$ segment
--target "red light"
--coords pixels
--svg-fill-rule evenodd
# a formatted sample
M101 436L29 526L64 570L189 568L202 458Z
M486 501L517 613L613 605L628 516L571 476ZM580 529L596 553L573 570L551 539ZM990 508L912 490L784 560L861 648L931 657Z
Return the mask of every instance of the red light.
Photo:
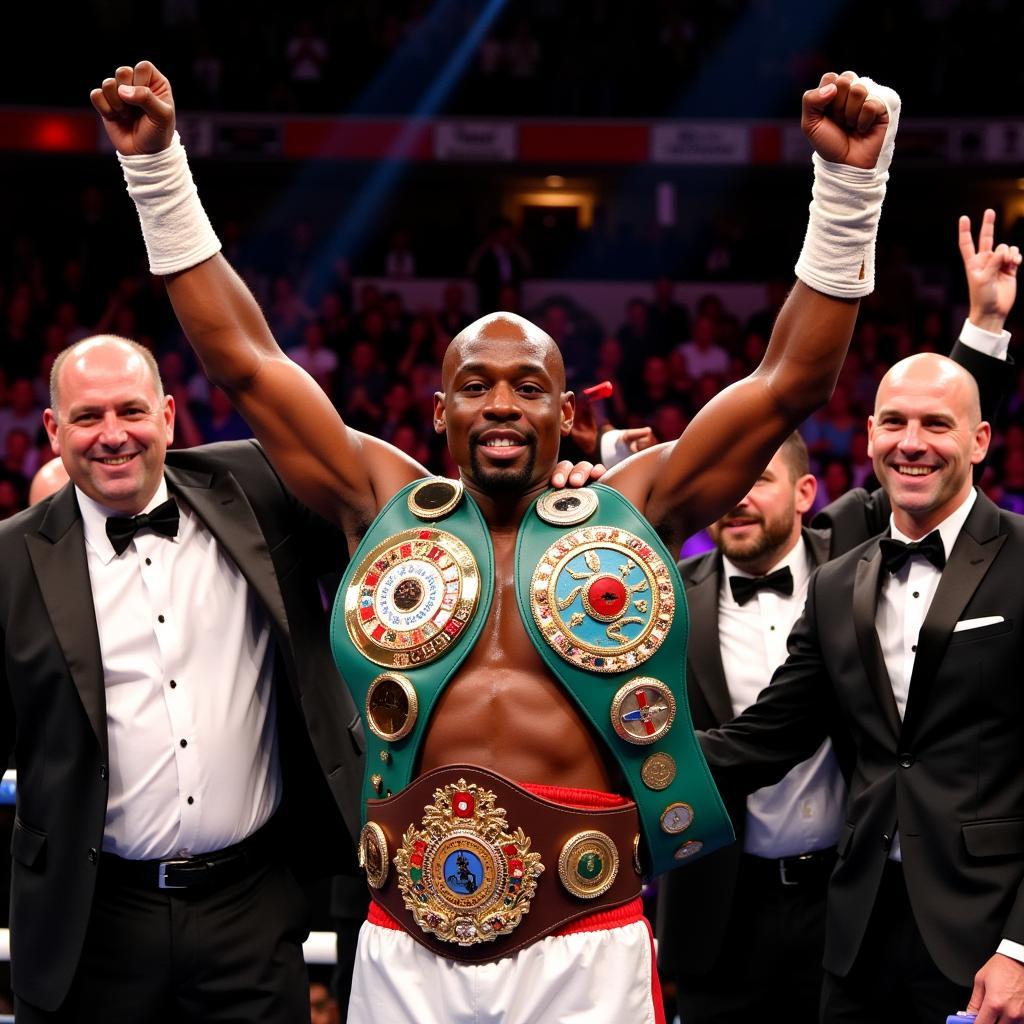
M67 151L75 148L75 133L73 127L68 119L55 116L47 116L40 120L34 133L33 143L35 148L48 151Z

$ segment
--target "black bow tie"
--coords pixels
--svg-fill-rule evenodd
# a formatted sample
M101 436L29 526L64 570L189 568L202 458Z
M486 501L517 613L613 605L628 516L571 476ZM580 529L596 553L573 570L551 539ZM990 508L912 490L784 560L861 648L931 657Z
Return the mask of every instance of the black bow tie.
M935 530L920 541L906 543L894 538L880 538L879 545L883 563L890 573L895 574L905 565L909 558L915 555L922 555L936 568L941 571L945 564L945 551L939 531Z
M120 555L129 545L134 537L140 530L149 529L169 538L177 535L179 523L179 509L172 497L149 512L130 517L108 517L106 521L106 533L116 554Z
M787 565L767 575L758 577L729 576L729 583L734 599L741 606L745 604L761 589L771 589L788 596L792 595L794 587L792 573Z

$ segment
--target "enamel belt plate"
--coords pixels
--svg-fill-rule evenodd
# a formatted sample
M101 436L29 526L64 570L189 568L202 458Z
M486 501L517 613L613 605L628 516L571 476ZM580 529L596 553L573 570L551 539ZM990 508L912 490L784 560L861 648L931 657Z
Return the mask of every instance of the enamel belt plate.
M403 668L427 663L443 655L470 621L477 607L480 590L479 570L470 549L459 539L446 531L427 527L406 530L385 540L364 557L349 585L345 597L345 620L349 636L362 654L375 664L390 668Z
M565 660L585 670L606 673L628 671L649 659L662 644L672 624L675 604L671 575L662 557L640 538L622 528L589 526L567 533L547 549L532 575L530 601L534 619L546 642Z
M530 851L530 840L520 827L509 833L504 809L495 807L495 793L461 779L434 792L435 804L426 806L420 828L410 824L394 857L398 886L405 905L421 928L443 940L467 947L511 933L528 911L536 890L538 876L545 870L538 853Z

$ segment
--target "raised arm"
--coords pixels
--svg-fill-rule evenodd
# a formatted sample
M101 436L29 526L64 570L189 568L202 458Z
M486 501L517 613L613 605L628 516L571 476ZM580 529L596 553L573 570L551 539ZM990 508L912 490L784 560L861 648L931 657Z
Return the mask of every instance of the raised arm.
M1003 327L1015 301L1017 288L1017 273L1022 259L1018 246L994 245L995 212L988 208L984 213L975 247L970 220L966 215L959 218L958 241L969 293L969 313L959 338L949 356L965 367L975 378L978 384L983 418L991 422L995 420L1012 381L1012 362L1007 353L1010 337ZM979 465L976 469L976 479L982 469Z
M815 183L809 228L797 269L799 279L778 316L764 359L751 375L727 388L704 407L677 441L639 454L609 472L604 482L618 488L643 510L662 534L676 542L727 512L749 488L784 438L830 396L852 334L860 297L872 291L874 239L898 117L899 99L893 92L848 74L825 74L819 87L803 94L802 128L814 147Z
M90 95L119 157L142 220L152 272L163 275L176 315L210 379L225 390L262 443L277 470L296 496L327 519L346 526L351 540L360 523L368 522L397 489L427 472L420 465L389 445L347 427L323 391L305 371L286 357L277 344L255 299L221 254L217 240L196 197L182 149L175 135L175 108L169 82L149 61L121 68Z
M1002 333L1007 318L1015 302L1017 287L1017 272L1021 262L1021 253L1016 245L1011 246L1006 243L994 244L995 212L991 209L985 209L976 246L973 239L970 217L961 215L958 224L958 243L969 291L969 320L974 326L992 333Z

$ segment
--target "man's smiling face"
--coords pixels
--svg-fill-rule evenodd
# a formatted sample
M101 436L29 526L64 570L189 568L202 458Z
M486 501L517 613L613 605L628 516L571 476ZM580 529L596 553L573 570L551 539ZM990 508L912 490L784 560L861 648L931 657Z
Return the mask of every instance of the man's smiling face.
M165 451L173 438L174 406L172 397L162 395L147 363L134 348L116 337L100 336L79 343L60 368L58 382L58 408L45 410L44 421L54 453L59 455L73 482L89 497L111 510L130 515L141 511L155 494L163 474Z
M556 462L560 439L572 427L572 396L564 391L564 372L560 354L549 338L528 322L508 314L496 314L467 328L451 345L443 367L444 392L435 397L435 427L447 433L450 451L467 482L490 494L519 494L547 481Z
M947 358L928 353L902 360L887 373L878 387L874 413L869 419L868 452L872 459L875 474L890 498L897 527L913 539L926 535L958 507L972 487L972 466L985 458L990 437L989 425L980 419L977 385L967 372Z

